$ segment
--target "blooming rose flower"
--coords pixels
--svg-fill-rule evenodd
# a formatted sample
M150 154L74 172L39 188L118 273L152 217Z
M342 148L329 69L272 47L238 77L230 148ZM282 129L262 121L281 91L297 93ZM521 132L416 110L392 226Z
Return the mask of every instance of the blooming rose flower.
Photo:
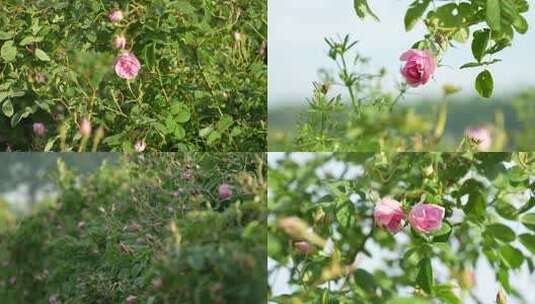
M294 246L299 253L307 255L313 253L314 251L314 247L309 243L305 241L299 241L294 243Z
M141 65L139 61L133 53L125 52L118 57L115 64L115 71L118 76L124 79L130 80L136 77L141 67Z
M433 56L430 52L426 50L411 49L401 54L400 60L406 62L404 67L402 67L401 72L402 76L406 79L407 83L412 87L416 87L420 85L425 85L428 81L434 72L436 68L435 60Z
M124 49L126 46L126 38L122 35L116 35L114 39L114 44L115 48L120 49Z
M477 149L484 152L490 150L492 143L492 138L491 133L489 129L484 127L476 128L468 127L465 131L465 136L469 139L477 143Z
M47 131L45 125L43 123L37 122L33 124L33 132L38 136L43 136L46 132Z
M79 126L79 130L80 134L84 137L89 137L91 134L92 129L90 121L86 118L84 118L80 124Z
M377 202L375 207L374 214L375 221L379 227L383 227L387 229L392 233L396 233L400 231L402 227L402 222L404 215L401 207L401 203L397 201L390 198L386 197Z
M229 184L223 183L218 188L218 196L220 200L226 200L231 198L233 194L233 193Z
M445 214L445 209L440 206L432 204L425 204L419 203L412 208L409 215L408 219L412 227L417 231L425 233L429 233L441 228L443 219Z
M118 22L122 20L124 16L121 10L112 10L108 16L111 22Z
M135 151L138 152L143 152L145 150L146 146L146 144L144 140L140 140L136 141L136 142L134 146Z

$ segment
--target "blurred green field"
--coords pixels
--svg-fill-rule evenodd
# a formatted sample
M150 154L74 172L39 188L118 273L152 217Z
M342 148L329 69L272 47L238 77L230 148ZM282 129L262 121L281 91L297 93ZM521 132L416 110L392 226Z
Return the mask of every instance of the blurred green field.
M448 99L448 114L444 134L436 147L436 151L455 151L463 136L465 128L469 126L494 125L497 117L503 117L504 129L506 135L504 150L513 150L520 151L533 150L535 146L535 132L526 126L535 125L535 96L533 88L522 96L511 94L495 97L490 100L474 97L452 97ZM300 125L309 115L307 105L304 101L300 103L286 102L290 106L275 107L269 108L269 124L268 145L269 151L290 151L294 148ZM400 102L391 113L385 115L393 118L405 115L407 119L402 125L398 124L398 128L410 128L412 124L434 124L441 102L440 98L432 99L422 99L418 100L404 101ZM337 122L347 120L345 111L336 117ZM348 136L348 134L338 134L338 136Z

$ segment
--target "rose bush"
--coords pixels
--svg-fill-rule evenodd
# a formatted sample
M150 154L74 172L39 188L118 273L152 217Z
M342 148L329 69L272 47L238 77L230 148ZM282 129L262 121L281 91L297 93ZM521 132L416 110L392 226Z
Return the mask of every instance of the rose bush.
M32 215L19 219L14 225L12 216L4 212L4 202L0 200L0 289L1 303L244 303L261 303L266 301L266 212L265 155L253 153L164 153L125 156L114 165L105 165L94 174L83 175L73 172L62 163L54 174L59 192L56 202L38 207ZM233 186L232 196L223 201L218 197L218 186L225 183ZM184 179L183 172L191 172L190 178Z
M530 303L534 300L531 290L517 286L513 282L519 271L535 274L535 153L342 153L302 154L296 153L277 157L271 162L268 174L268 254L270 261L270 300L276 303L396 303L466 303L470 297L477 303L492 303L498 294L504 299L514 299L519 303ZM498 287L483 285L489 279L480 277L479 266L487 262L494 273L493 279ZM288 272L288 283L278 271L282 269ZM485 299L480 299L481 293L475 293L474 287L479 285Z
M529 2L525 0L478 0L458 1L448 0L438 3L431 0L415 0L409 5L404 18L404 24L406 31L412 30L419 21L424 23L428 32L423 39L415 43L412 48L420 49L432 56L439 58L451 47L466 43L472 33L471 51L475 60L465 64L459 68L478 68L482 70L475 80L475 89L483 97L489 98L494 92L494 81L489 66L502 60L493 57L512 44L515 34L525 34L529 27L528 22L524 15L529 9ZM353 0L355 9L358 17L363 18L369 15L379 21L378 15L374 14L367 0ZM421 78L413 74L407 80L409 84L414 83L414 78ZM407 78L405 68L402 74Z
M28 1L9 0L1 2L0 15L0 150L94 150L133 151L136 142L145 142L147 151L207 151L265 151L267 66L266 33L266 1L227 0L207 1L202 0L110 1L55 0L51 1ZM94 131L85 141L77 126L86 118ZM47 132L38 137L32 130L33 123L43 124Z

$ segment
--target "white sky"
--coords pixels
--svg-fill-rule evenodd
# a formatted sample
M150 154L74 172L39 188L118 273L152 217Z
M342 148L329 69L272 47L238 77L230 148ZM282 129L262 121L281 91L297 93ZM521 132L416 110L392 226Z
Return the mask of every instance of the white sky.
M382 22L376 22L369 18L363 21L359 20L354 12L352 0L269 0L269 91L268 96L269 106L277 106L284 102L292 102L296 104L303 104L305 99L311 95L312 81L317 80L317 69L326 67L334 71L334 66L326 54L327 50L324 38L342 36L350 33L352 38L360 41L359 49L362 54L372 59L372 67L386 67L389 72L387 89L393 89L396 81L400 80L398 71L400 67L399 55L424 35L425 29L421 23L409 33L405 32L403 25L404 13L411 1L405 0L369 1ZM535 8L526 16L532 28L524 35L516 35L513 46L505 50L497 58L505 60L490 67L495 78L496 94L517 90L520 86L535 85L533 50L535 40ZM446 83L462 86L464 94L474 94L473 83L479 69L457 70L460 65L473 60L470 49L470 41L456 49L450 49L442 62L452 67L441 67L435 75L435 80L424 88L419 88L410 92L412 96L434 96L440 93L441 86ZM533 7L533 0L528 0Z

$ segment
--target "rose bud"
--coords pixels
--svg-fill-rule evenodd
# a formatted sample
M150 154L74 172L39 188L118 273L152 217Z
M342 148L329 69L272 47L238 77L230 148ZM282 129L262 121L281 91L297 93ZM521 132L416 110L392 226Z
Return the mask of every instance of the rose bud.
M140 140L136 141L136 142L134 146L135 151L138 152L143 152L146 148L146 144L144 140Z
M37 122L33 124L33 132L38 136L43 136L46 132L47 131L45 125L43 123Z
M496 296L496 303L499 304L507 304L507 298L502 288L501 290L501 287Z
M115 23L121 21L123 18L124 17L122 11L120 10L112 10L108 16L110 21Z
M46 80L46 76L41 72L36 72L35 75L35 81L38 83L44 83Z
M295 249L301 254L308 255L313 253L314 251L314 247L309 243L305 241L297 241L299 242L295 242L294 245Z
M432 204L423 204L419 203L412 208L410 212L408 220L412 227L417 231L425 233L429 233L441 228L443 219L445 214L445 209L440 206Z
M113 40L115 48L120 49L124 49L126 46L126 38L122 35L117 35L116 37L115 35L114 42Z
M401 54L400 60L406 62L404 66L401 70L401 73L407 82L409 86L416 87L421 85L425 85L429 80L433 73L435 72L436 66L435 60L433 56L430 52L426 50L411 49Z
M461 283L461 287L463 287L465 289L472 289L475 284L475 275L473 271L464 271L462 272Z
M141 66L140 62L134 54L127 52L125 52L118 57L115 63L115 71L118 76L124 79L130 80L135 78L140 70Z
M479 128L475 128L470 127L466 128L465 133L466 138L475 143L477 150L484 152L489 151L491 147L492 143L492 138L491 133L489 129L483 127Z
M84 118L80 124L79 127L79 131L83 138L84 137L89 137L91 134L92 129L90 121L86 118Z
M233 194L231 187L229 184L223 183L218 188L218 196L220 200L227 200L231 198Z
M404 216L402 209L401 203L397 201L390 198L386 197L377 202L374 211L374 218L377 225L384 228L388 230L392 233L396 233L400 231L402 227L402 223Z

